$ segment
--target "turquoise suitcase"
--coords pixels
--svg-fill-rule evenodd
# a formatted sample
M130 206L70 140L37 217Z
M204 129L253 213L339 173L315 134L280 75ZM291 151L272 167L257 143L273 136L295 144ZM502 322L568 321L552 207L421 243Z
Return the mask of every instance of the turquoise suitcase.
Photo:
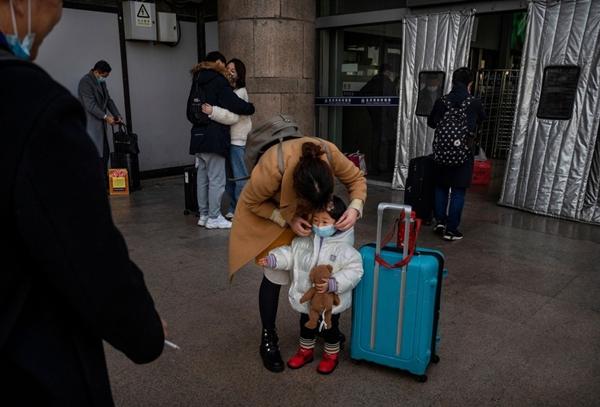
M416 376L417 380L423 382L427 380L426 371L431 362L436 363L440 360L437 352L440 339L438 329L441 289L443 279L447 273L444 269L444 255L436 250L417 247L408 265L401 268L389 269L379 265L375 260L377 253L389 264L397 263L408 255L408 244L403 248L389 245L381 249L381 236L383 213L387 208L405 212L405 236L404 241L408 241L411 207L406 205L383 203L378 205L377 242L365 245L360 250L363 260L364 276L354 290L352 320L351 359L362 360L407 371Z

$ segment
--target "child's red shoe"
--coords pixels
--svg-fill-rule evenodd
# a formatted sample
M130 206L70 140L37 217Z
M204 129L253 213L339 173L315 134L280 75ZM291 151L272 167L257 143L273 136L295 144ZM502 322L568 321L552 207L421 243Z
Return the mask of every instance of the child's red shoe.
M318 373L323 374L329 374L334 371L338 364L338 353L333 354L329 354L324 351L323 357L317 368Z
M307 349L300 347L296 354L289 359L287 363L288 367L292 369L297 369L302 367L308 363L312 362L314 357L314 349Z

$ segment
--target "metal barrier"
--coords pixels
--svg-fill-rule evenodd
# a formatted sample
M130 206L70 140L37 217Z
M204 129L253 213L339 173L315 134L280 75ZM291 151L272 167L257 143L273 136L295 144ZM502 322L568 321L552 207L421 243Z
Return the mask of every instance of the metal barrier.
M508 155L511 143L514 117L516 108L516 102L518 89L519 69L489 70L478 70L475 88L475 95L481 99L484 109L488 116L487 120L482 123L478 130L482 146L488 157L499 159L505 159Z

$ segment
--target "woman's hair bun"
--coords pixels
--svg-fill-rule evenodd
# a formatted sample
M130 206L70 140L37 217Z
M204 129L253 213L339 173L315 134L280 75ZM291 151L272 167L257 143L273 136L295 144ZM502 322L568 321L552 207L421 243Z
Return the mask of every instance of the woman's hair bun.
M324 208L331 199L334 187L334 177L330 165L320 157L324 154L322 147L318 144L311 142L304 142L302 145L302 155L293 173L294 186L297 196L306 202L306 208L302 208L309 213L315 210Z
M320 146L314 143L310 142L307 142L302 145L302 158L305 159L314 159L318 158L322 155L324 154Z

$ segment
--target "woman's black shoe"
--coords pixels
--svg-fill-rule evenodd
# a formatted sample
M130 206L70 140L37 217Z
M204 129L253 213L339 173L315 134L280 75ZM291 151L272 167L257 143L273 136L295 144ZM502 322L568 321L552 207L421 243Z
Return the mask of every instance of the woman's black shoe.
M284 363L281 356L278 344L278 337L275 330L263 329L260 348L260 354L265 368L273 372L282 372L284 369Z

